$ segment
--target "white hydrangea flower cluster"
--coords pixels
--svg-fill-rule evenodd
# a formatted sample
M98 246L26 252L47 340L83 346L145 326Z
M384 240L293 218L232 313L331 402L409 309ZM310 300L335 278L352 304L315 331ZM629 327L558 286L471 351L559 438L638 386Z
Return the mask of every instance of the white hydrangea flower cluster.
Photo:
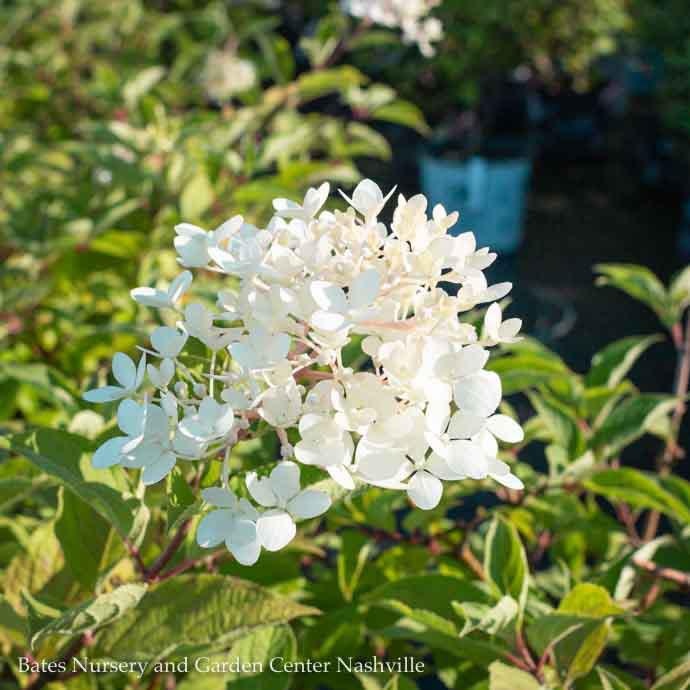
M210 547L224 541L240 563L255 563L262 548L272 551L284 547L295 535L295 521L322 515L331 505L326 492L301 488L299 463L320 468L347 491L364 484L403 491L425 511L439 505L445 481L491 478L512 489L522 489L522 483L498 457L498 441L513 443L523 440L522 428L510 417L496 412L502 397L500 377L484 368L492 345L516 341L520 319L503 320L497 301L511 290L509 282L489 286L483 272L497 257L486 248L477 249L473 233L447 234L459 217L437 204L429 219L425 196L399 197L390 228L377 219L388 199L374 182L366 179L356 187L345 212L321 210L329 194L329 184L309 189L302 203L274 199L275 214L262 230L235 216L211 232L186 223L176 226L175 245L182 267L209 270L232 278L218 293L215 310L184 298L193 278L186 269L165 289L141 287L131 291L136 302L160 310L164 325L155 328L138 364L120 352L113 359L112 371L117 384L88 391L84 399L94 402L120 401L116 420L122 434L105 442L94 455L93 464L100 468L116 465L141 469L144 485L161 481L178 462L224 457L221 487L204 490L204 499L216 508L199 523L198 543ZM238 498L228 487L228 457L233 446L260 419L274 429L281 443L281 457L267 478L251 473L244 477L248 498ZM368 371L356 371L344 364L343 349L359 336L362 350L372 361ZM189 338L199 340L211 354L201 368L182 352ZM490 301L481 332L458 315ZM456 284L457 294L448 294L439 283ZM145 378L150 384L136 401Z
M443 36L443 28L439 19L427 16L431 10L440 4L441 0L341 0L341 6L344 12L356 17L390 28L401 28L404 42L417 44L421 53L426 57L434 56L435 51L432 44L440 40Z

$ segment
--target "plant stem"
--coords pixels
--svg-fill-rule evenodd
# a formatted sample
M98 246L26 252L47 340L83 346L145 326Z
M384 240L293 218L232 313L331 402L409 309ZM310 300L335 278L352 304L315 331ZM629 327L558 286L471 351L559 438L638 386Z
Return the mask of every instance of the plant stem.
M158 581L159 575L163 569L174 556L179 547L182 543L188 531L191 521L186 519L182 524L168 545L152 565L144 574L144 579L149 583Z
M657 565L652 561L636 556L633 560L634 565L640 569L654 576L654 577L672 582L680 587L683 591L690 591L690 574L676 569Z

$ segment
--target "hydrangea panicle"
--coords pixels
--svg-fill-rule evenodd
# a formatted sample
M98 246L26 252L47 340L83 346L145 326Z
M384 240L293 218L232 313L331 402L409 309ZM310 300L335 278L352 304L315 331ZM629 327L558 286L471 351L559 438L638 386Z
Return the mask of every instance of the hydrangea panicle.
M434 56L435 51L432 43L439 41L443 36L443 30L441 22L437 18L427 16L432 9L440 4L441 0L341 0L341 6L346 13L389 28L401 28L404 42L417 44L421 53L426 57Z
M113 374L118 384L89 391L83 397L92 402L119 401L117 420L121 435L107 441L94 453L93 466L104 468L117 464L141 470L144 485L161 481L178 462L228 458L238 439L247 437L258 420L275 430L282 448L273 468L233 479L233 488L245 494L240 498L228 488L229 465L224 461L220 487L205 489L201 494L214 509L201 520L196 538L203 548L224 542L240 563L254 564L263 548L271 552L287 546L296 534L296 522L325 514L332 501L326 492L300 486L300 464L316 467L347 492L366 484L404 492L417 507L427 511L439 505L447 482L491 479L511 489L522 489L522 483L499 458L499 443L521 443L524 432L514 419L497 411L503 394L499 375L485 369L492 345L515 342L522 322L503 318L497 301L510 291L510 283L489 285L483 271L497 258L486 248L477 248L473 233L448 234L459 217L437 204L429 216L425 196L398 197L390 229L378 217L392 193L385 195L372 180L364 180L355 189L345 211L323 210L330 186L309 190L301 203L276 198L274 215L263 230L236 216L211 232L186 223L177 227L175 242L181 266L209 270L226 277L212 308L197 302L182 303L193 277L186 269L166 288L137 287L131 296L142 305L160 310L164 325L154 328L138 366L124 353L114 355ZM345 364L343 350L357 336L371 364L366 371L355 371ZM479 330L460 315L491 301ZM184 353L189 339L200 342L210 355L203 363ZM440 284L455 283L455 295Z

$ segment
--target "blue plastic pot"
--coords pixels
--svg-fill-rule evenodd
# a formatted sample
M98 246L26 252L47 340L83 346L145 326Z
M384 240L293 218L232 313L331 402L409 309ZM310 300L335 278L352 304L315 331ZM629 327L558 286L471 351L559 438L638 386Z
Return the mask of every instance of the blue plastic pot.
M451 231L454 235L471 229L475 233L479 246L488 246L502 253L511 253L516 251L522 243L526 197L532 166L530 159L526 157L501 159L489 159L479 156L460 162L434 157L425 152L420 161L421 184L423 191L429 200L431 207L439 202L449 211L460 211L460 221Z

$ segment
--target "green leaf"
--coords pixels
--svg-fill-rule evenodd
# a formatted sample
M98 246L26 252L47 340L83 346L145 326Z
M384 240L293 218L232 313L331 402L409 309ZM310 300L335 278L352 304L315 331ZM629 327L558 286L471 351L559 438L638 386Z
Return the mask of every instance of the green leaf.
M430 611L440 616L448 615L449 603L454 600L465 602L470 601L482 603L489 603L490 599L482 590L472 583L453 576L431 573L400 578L380 586L367 593L361 600L373 606L381 606L407 615L414 610L421 610Z
M93 590L100 572L104 568L110 541L111 527L89 504L84 502L71 492L60 487L59 494L58 517L55 523L55 533L61 545L67 567L76 581L82 584L87 591Z
M653 394L641 394L623 401L605 418L592 437L591 446L605 457L611 457L649 431L652 426L663 416L668 414L676 404L675 399L669 396Z
M300 604L288 598L274 594L259 586L237 578L211 574L177 576L165 581L148 592L136 609L132 610L102 633L97 644L97 651L115 659L152 659L172 655L186 647L196 647L220 649L261 627L287 622L297 617L318 614L318 610Z
M297 81L297 89L302 101L313 100L333 92L345 94L351 87L360 85L367 81L367 77L357 69L348 65L344 65L339 67L308 72L301 75Z
M55 576L63 567L64 559L60 545L55 536L52 523L42 523L30 536L25 549L16 555L10 562L2 577L2 588L5 597L17 612L23 613L24 607L21 595L24 591L34 594L40 592Z
M452 601L452 606L457 615L464 619L464 625L460 634L461 638L474 631L480 631L490 635L496 635L508 628L519 615L519 607L516 600L509 596L503 596L495 606L470 602L464 602Z
M583 617L601 618L620 614L624 611L613 602L608 591L601 586L587 583L581 583L576 586L564 597L559 606L558 612L564 614L571 614Z
M337 574L339 587L345 601L352 601L356 589L358 585L368 558L372 548L371 542L365 535L353 530L347 530L342 535L342 545L337 560Z
M185 184L180 197L180 213L185 221L192 221L199 220L207 209L212 205L215 195L214 189L205 171L199 169L194 176Z
M690 304L690 266L687 266L676 275L672 280L669 287L670 296L676 309L680 312L684 311Z
M525 550L515 526L495 516L488 530L484 555L484 568L489 581L495 588L499 594L509 595L518 603L520 614L524 611L527 596L529 580L529 570Z
M597 666L596 670L603 690L630 690L630 686L621 680L610 671Z
M489 360L486 368L497 373L501 378L504 394L509 395L517 392L521 392L538 387L564 377L572 375L561 361L545 358L540 353L520 352Z
M621 383L640 356L652 345L664 339L659 335L652 335L648 336L631 336L615 341L596 353L592 359L592 365L585 379L586 387L606 386L610 388L614 388Z
M31 628L30 635L31 644L34 649L41 640L49 636L74 636L90 630L94 631L110 624L121 618L129 611L137 606L142 599L147 589L146 585L140 584L127 584L119 587L110 592L96 597L73 608L53 616L51 620L43 619L43 626ZM35 610L36 602L32 601Z
M673 493L661 486L658 476L630 468L620 468L600 471L584 483L587 489L605 497L614 502L623 500L635 508L643 508L660 511L674 520L686 523L690 522L690 506L682 501Z
M686 690L690 684L690 661L686 661L665 674L654 683L651 690Z
M489 690L542 690L542 687L535 677L525 671L507 665L499 661L495 661L489 667Z
M139 100L144 95L154 87L163 77L166 71L164 67L160 66L152 66L142 70L132 78L127 81L122 88L122 94L128 107L133 107Z
M574 460L581 456L586 450L586 443L582 432L579 427L577 418L569 408L553 398L542 394L533 393L528 395L531 402L545 426L552 440L567 451L569 460Z
M414 104L405 100L398 99L394 101L381 106L375 109L371 115L373 119L389 122L409 127L415 130L425 136L430 133L430 129L421 110Z
M601 275L596 281L597 285L614 286L650 307L667 327L674 325L680 318L680 313L673 303L663 284L655 274L646 267L632 264L597 264L594 270Z
M172 471L168 476L166 481L168 501L167 510L167 528L169 532L177 528L184 520L198 512L202 505L202 501L195 496L191 488L187 482L179 466L175 466Z
M43 471L61 480L74 494L87 503L124 537L128 536L134 523L135 514L141 504L138 499L124 495L126 484L122 474L115 470L95 470L91 467L89 455L91 444L83 438L63 431L39 428L28 432L10 436L10 446L11 450L26 457Z
M297 657L297 641L290 625L281 625L261 628L233 643L227 652L210 656L204 666L210 669L214 663L221 663L236 659L262 666L262 672L250 671L239 673L230 671L223 673L202 670L189 672L177 686L177 690L225 690L230 681L232 690L286 690L291 683L290 673L277 673L270 670L271 661L280 657L285 661L294 661Z
M574 588L562 599L557 612L536 619L527 629L528 639L539 655L543 655L548 648L552 648L557 667L571 681L590 672L606 645L610 627L609 618L620 614L624 611L614 603L607 590L600 586L583 582Z

